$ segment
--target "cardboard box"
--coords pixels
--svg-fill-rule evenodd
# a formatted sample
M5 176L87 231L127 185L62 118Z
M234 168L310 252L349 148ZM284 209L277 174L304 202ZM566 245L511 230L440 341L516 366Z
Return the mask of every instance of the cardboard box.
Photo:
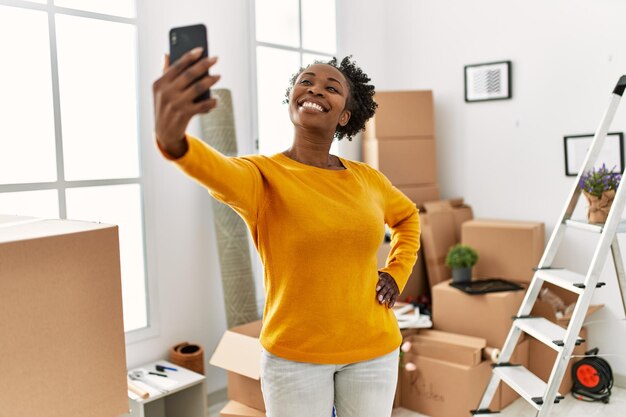
M540 296L537 300L531 312L531 315L543 317L565 328L568 327L572 314L560 314L553 305L546 301L542 300ZM550 283L544 283L542 289L547 288L550 292L558 297L563 301L566 306L576 302L578 297L576 294ZM598 305L590 305L585 316L587 318L592 314L602 308L602 304Z
M462 243L469 245L478 252L479 259L473 270L474 276L480 278L501 278L518 282L530 282L534 274L533 268L537 266L543 254L545 237L544 224L537 222L507 221L499 220L475 220L464 222L462 229Z
M368 122L364 133L364 139L415 136L435 136L434 119L433 95L431 90L421 91L377 91L374 98L378 105L376 113Z
M408 185L429 185L437 182L436 150L435 141L432 137L413 137L394 138L382 140L378 139L370 139L363 141L363 158L366 163L382 172L395 186Z
M435 330L422 330L416 335L408 337L407 340L411 342L411 354L436 359L442 360L462 365L473 366L479 365L482 361L482 352L486 345L485 339L451 333Z
M261 320L231 328L225 332L210 360L210 364L227 370L227 376L228 398L236 402L257 410L266 411L261 389L260 376L260 365L262 350L259 340L262 324Z
M422 254L418 252L418 257L416 263L413 268L413 270L407 282L398 299L398 301L404 302L406 301L411 302L417 300L418 296L424 294L426 287L426 278L424 262ZM386 264L387 257L390 250L390 243L384 242L379 249L377 254L378 264L378 268L383 268Z
M414 372L407 372L403 367L400 371L401 379L401 406L431 417L448 417L469 415L469 410L476 409L492 373L490 362L484 361L475 366L463 365L417 355L405 355L405 361L413 362L417 368ZM490 407L493 411L499 407L499 396L496 395Z
M427 202L436 201L440 199L440 188L438 184L431 184L427 185L418 185L414 186L410 185L400 185L396 187L406 195L409 199L415 203L418 208L422 209Z
M122 300L118 232L117 226L78 221L38 219L0 215L0 327L2 334L0 341L0 356L2 360L0 384L0 412L1 416L22 417L42 416L51 417L105 417L118 416L128 412L125 342L122 311Z
M529 336L529 370L541 379L547 382L551 373L556 360L557 352L536 339ZM570 392L573 385L571 373L571 369L574 363L581 359L578 358L571 358L558 391L560 394L565 395ZM573 355L583 355L587 349L587 341L574 348ZM587 335L586 328L582 327L579 337L586 339Z
M439 283L432 288L433 318L434 329L477 337L485 338L488 346L498 348L502 347L512 325L512 317L516 316L526 291L517 291L497 292L480 295L469 295L449 285L451 280Z
M220 417L266 417L266 414L263 412L246 406L242 404L235 401L229 401L224 408L220 411Z
M450 279L452 271L444 264L449 248L460 242L461 232L461 225L473 218L472 208L463 203L463 199L454 199L429 202L424 204L424 210L420 213L422 246L424 255L428 280L431 289L440 282Z

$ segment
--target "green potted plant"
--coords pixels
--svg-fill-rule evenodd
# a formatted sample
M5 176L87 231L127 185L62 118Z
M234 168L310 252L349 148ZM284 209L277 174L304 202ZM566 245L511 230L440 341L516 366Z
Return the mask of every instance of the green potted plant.
M582 190L589 204L588 215L588 221L591 223L605 223L621 179L621 174L613 172L614 168L609 171L604 164L598 169L595 168L581 176L579 186Z
M472 268L476 263L478 259L478 254L473 248L467 245L457 244L450 248L445 261L446 265L452 269L452 281L455 283L470 282L472 277Z

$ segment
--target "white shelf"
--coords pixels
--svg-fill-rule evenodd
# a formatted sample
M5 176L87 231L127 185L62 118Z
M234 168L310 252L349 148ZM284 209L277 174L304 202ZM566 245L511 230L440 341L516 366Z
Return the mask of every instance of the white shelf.
M164 377L148 374L137 381L131 381L138 386L152 393L149 398L144 399L134 396L128 400L131 413L125 416L132 417L208 417L208 409L206 399L206 378L202 375L166 361L162 360L148 363L136 368L129 370L129 374L135 371L141 371L145 374L150 371L168 375ZM156 364L178 369L176 371L166 370L161 372L156 370ZM158 392L161 390L166 392Z

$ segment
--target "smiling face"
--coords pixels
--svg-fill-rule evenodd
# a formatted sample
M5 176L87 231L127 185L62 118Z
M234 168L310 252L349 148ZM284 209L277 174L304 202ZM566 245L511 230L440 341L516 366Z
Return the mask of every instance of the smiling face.
M290 118L296 129L303 129L317 131L326 135L333 136L337 125L344 126L349 122L350 112L345 108L350 92L348 82L338 69L326 64L313 64L301 72L296 79L289 97L289 106Z

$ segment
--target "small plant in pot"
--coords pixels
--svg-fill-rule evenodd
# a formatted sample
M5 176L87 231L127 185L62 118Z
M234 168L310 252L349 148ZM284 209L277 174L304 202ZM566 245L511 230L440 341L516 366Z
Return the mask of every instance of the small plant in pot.
M582 176L580 180L579 185L589 204L588 219L589 223L605 223L621 179L621 174L614 172L615 167L609 171L603 163L602 168L592 170Z
M476 263L478 259L478 254L473 248L467 245L458 244L450 248L445 261L446 265L452 269L452 281L455 283L471 282L472 274L472 268Z

